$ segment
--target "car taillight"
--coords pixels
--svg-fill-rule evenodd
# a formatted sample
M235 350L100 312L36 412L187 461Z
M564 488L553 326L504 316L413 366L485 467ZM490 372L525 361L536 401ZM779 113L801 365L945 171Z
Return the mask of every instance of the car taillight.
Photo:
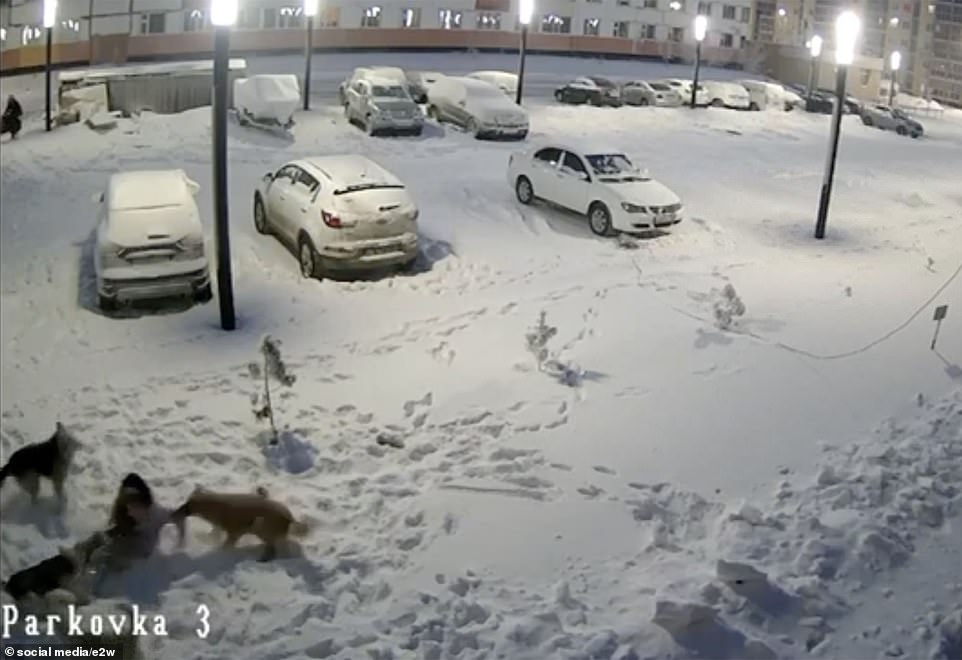
M340 218L332 214L322 210L321 214L323 222L329 227L334 228L341 228L342 224Z

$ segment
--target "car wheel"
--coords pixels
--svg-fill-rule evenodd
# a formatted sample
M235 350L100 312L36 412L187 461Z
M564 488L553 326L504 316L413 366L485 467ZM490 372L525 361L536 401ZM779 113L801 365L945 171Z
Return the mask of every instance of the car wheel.
M592 232L599 236L610 236L613 234L609 209L602 203L596 202L590 206L588 213L589 226Z
M899 135L903 135L903 136L907 134L907 129L903 126L897 126L896 131Z
M639 101L639 105L644 107L645 106L649 106L650 104L649 100L646 98L642 97Z
M206 303L210 301L213 297L211 285L210 282L196 292L194 296L195 301L199 303Z
M752 111L760 111L760 108L756 102L750 102L748 110Z
M115 312L118 308L118 302L116 298L109 296L99 295L98 305L101 310L105 312Z
M724 104L722 100L718 98L716 98L711 101L711 106L716 107L723 107Z
M604 104L600 96L592 96L589 100L591 104L592 105L596 107L600 107Z
M914 139L918 139L921 135L921 133L917 131L911 133L911 137Z
M439 123L441 123L440 115L436 107L430 104L427 109L427 117Z
M306 236L301 236L298 245L298 259L302 276L308 279L315 279L319 277L318 261L316 251L311 240Z
M468 120L466 127L466 131L470 134L477 139L481 139L481 130L477 122L474 118Z
M253 214L255 229L261 234L269 234L270 230L268 224L266 210L260 195L255 195Z
M516 195L519 202L526 205L531 204L534 199L533 187L530 181L527 177L522 175L516 181Z
M871 118L867 116L863 116L862 119L863 124L870 127L873 125L872 119Z
M414 136L421 136L423 132L423 127L420 127L414 130L410 133Z
M366 132L369 136L375 136L377 132L376 126L372 117L369 114L365 119L364 128Z
M556 101L560 102L564 102L564 95L562 91L558 90L557 89L554 93L554 97Z

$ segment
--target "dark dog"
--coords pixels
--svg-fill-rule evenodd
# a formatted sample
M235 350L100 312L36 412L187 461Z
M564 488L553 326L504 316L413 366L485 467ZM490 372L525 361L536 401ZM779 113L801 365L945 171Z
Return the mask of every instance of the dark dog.
M0 471L0 489L8 476L15 477L22 488L30 494L33 501L36 502L40 487L40 478L45 477L51 481L60 501L64 500L63 486L75 452L81 446L79 442L59 421L54 434L45 442L28 445L14 452L7 463Z
M7 105L2 116L2 125L0 125L0 134L6 133L10 133L12 139L16 139L17 135L20 131L22 126L21 119L23 112L21 106L11 94L8 98Z
M4 590L19 602L31 593L41 597L56 589L66 589L76 594L79 600L85 595L85 590L80 587L79 581L84 578L87 566L93 553L107 542L103 534L98 532L71 548L63 547L58 555L44 560L37 564L14 574L4 585Z

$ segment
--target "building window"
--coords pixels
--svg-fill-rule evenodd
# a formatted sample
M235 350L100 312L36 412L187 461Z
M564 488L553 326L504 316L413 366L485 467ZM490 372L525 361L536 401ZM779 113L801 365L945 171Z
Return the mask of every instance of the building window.
M402 26L404 28L420 28L421 24L421 8L418 7L414 8L406 8L401 10Z
M864 87L868 85L870 81L871 73L870 69L860 69L860 84Z
M584 22L583 34L589 36L600 36L600 19L596 18L588 18Z
M263 23L265 29L273 29L277 27L277 12L276 8L264 8L263 13Z
M303 19L302 14L302 7L281 7L279 11L279 27L287 29L303 27L302 23Z
M698 4L698 8L697 12L699 15L710 16L711 14L711 3L709 2L700 1Z
M439 22L442 29L460 29L462 26L462 20L463 14L461 10L441 9L439 11Z
M729 48L733 47L734 42L733 35L728 33L722 33L720 41L720 46L722 47Z
M656 26L652 24L641 24L640 29L640 38L643 39L653 40L656 39Z
M743 35L740 38L740 49L744 49L748 47L749 41L747 37Z
M197 9L189 11L185 16L184 31L187 32L202 31L205 25L204 12Z
M732 20L736 20L736 7L731 5L723 5L723 19Z
M750 23L752 10L750 7L742 7L740 15L740 22L746 24Z
M241 29L256 29L260 28L260 9L247 7L245 8L240 8L238 12L237 27Z
M684 29L679 27L674 27L670 29L669 36L669 40L675 42L682 42L684 37Z
M372 6L364 9L361 21L361 27L381 27L381 8L378 6Z
M629 38L629 21L616 21L613 26L612 36L622 38Z
M320 16L320 27L338 27L340 15L340 7L330 7L321 11Z
M644 8L655 9L659 8L658 7L658 0L644 0L644 5L643 3Z
M477 28L480 30L501 30L501 14L496 12L491 13L483 12L478 15L477 22Z
M571 18L550 14L543 17L541 24L541 31L545 33L556 33L567 34L571 32Z
M141 34L157 34L165 32L166 16L164 13L153 13L149 14L141 15Z

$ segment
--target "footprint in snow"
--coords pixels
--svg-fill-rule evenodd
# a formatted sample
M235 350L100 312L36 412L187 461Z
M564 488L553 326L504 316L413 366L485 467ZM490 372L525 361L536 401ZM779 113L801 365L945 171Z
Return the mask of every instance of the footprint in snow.
M589 486L577 488L577 492L578 492L586 497L593 499L605 493L604 490L594 485L589 485Z
M593 467L593 469L598 472L609 475L615 475L617 474L615 470L606 466L598 465Z

